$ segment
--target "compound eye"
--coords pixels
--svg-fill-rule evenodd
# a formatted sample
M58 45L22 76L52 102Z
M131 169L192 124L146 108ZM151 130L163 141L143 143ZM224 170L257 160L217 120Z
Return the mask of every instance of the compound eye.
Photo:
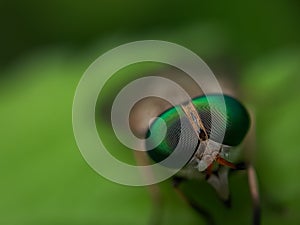
M158 117L162 120L164 120L167 129L166 134L161 143L155 148L147 151L148 154L153 161L158 163L162 163L162 161L169 157L172 153L176 154L176 157L180 157L187 154L188 150L192 151L196 151L199 141L197 136L187 118L178 114L177 110L173 107L165 112ZM149 141L146 141L146 148L148 149L152 144L151 142L157 139L161 138L161 129L162 131L161 123L159 120L155 120L152 124L150 130L147 132L149 133L151 129L151 136L155 139L149 139ZM173 165L163 165L171 168L176 168L176 163ZM175 149L179 151L174 152Z

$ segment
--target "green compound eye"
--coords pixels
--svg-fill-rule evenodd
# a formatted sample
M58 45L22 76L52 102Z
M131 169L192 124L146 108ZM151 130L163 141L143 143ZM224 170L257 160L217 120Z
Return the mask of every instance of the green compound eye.
M218 143L231 146L236 146L240 144L246 135L250 125L250 117L245 107L238 101L234 98L226 95L216 94L204 95L192 99L192 103L197 111L207 134L208 138ZM178 105L169 109L158 116L158 117L164 121L167 127L166 135L160 144L156 148L147 151L148 155L156 162L159 162L167 158L174 150L178 144L181 132L184 132L183 138L180 149L191 149L197 150L199 144L199 140L197 136L185 114L182 110L180 105ZM150 135L150 130L151 128L151 138L146 143L146 147L153 146L153 143L157 143L161 138L163 127L163 125L161 121L157 119L151 125L151 126L147 133L148 138ZM214 132L212 132L212 115L214 119ZM222 106L223 98L226 108L226 112ZM221 131L225 132L224 139Z

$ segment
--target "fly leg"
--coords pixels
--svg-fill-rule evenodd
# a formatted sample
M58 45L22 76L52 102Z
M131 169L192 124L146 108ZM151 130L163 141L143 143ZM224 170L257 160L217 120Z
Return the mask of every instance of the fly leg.
M203 217L206 222L207 225L215 225L215 221L213 219L212 215L205 209L201 206L195 201L183 193L183 192L179 187L182 182L186 180L185 179L180 177L175 177L177 176L173 177L173 186L175 190L183 200L191 206L199 215Z
M252 205L252 225L260 225L261 217L261 210L259 193L258 184L256 174L256 172L253 166L254 165L243 163L244 162L237 164L237 169L231 169L230 171L231 173L238 170L244 170L247 172L248 182L251 197Z
M164 210L164 204L161 192L158 185L155 184L147 186L148 192L149 190L150 197L152 201L152 209L150 218L149 225L160 225L162 222L162 218ZM146 154L145 152L139 151L134 151L134 156L138 165L140 166L149 165L149 159ZM149 180L153 179L154 175L152 170L148 169L149 170L144 171L144 177L149 178Z
M150 185L149 187L148 185L148 190L149 190L152 201L152 210L150 218L149 225L160 225L162 222L162 218L164 210L164 203L158 186L156 185Z
M256 174L254 167L251 165L249 165L247 169L248 179L249 187L251 195L252 202L253 208L253 225L260 225L261 215L261 211L259 194L258 185Z
M255 225L260 225L261 223L261 210L259 192L258 183L255 169L251 163L246 163L246 168L248 179L248 183L250 191L252 202L253 211L252 224ZM253 110L250 110L250 115L252 122L253 120L250 130L249 134L245 141L245 149L246 157L248 160L250 162L253 160L255 151L256 149L256 134L255 129L256 131L255 124L256 126L255 119L255 115Z
M224 166L220 166L219 168L208 176L206 176L206 181L214 188L220 199L228 209L229 208L231 207L231 199L229 187L228 182L228 174L229 168Z

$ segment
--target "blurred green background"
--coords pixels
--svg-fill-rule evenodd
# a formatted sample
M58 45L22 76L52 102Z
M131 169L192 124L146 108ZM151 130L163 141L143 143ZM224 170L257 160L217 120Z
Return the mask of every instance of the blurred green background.
M1 0L0 5L0 23L1 27L0 46L0 224L10 225L21 224L27 225L42 224L74 225L89 224L149 224L152 208L150 196L146 188L126 187L107 181L94 172L83 159L76 145L72 130L72 103L76 87L84 71L95 58L111 48L130 41L146 39L160 39L178 43L194 51L214 69L218 63L235 74L232 78L243 92L246 102L256 113L257 150L255 159L261 191L263 210L262 224L300 224L300 183L298 174L300 170L300 153L298 141L300 137L299 115L300 103L299 99L300 69L300 6L299 1L208 1L144 1L131 0L125 1L74 1L66 0L38 1L34 0L22 1ZM161 185L165 202L161 224L203 224L202 219L175 195L168 180ZM233 178L234 200L235 205L232 211L224 209L218 203L212 208L226 218L221 224L238 224L249 216L249 206L240 206L245 200L243 196L248 196L244 178ZM214 194L210 188L203 189L208 193L199 193L199 197ZM202 201L210 201L205 196Z

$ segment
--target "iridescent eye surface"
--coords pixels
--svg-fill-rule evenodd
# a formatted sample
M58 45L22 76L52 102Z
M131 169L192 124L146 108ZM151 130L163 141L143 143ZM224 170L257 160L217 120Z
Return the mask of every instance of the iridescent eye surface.
M209 139L222 144L232 146L237 146L242 142L248 131L250 126L250 117L245 107L238 101L234 98L226 95L214 94L210 95L205 95L194 98L192 102L196 109L208 135ZM160 115L158 117L166 123L167 129L166 135L162 142L154 149L147 151L150 157L156 162L160 162L169 156L174 150L178 144L181 133L183 132L182 142L179 147L184 151L184 149L191 148L196 150L199 143L199 140L190 123L186 117L180 106L176 106L167 110ZM151 139L146 144L146 146L153 146L153 143L148 143L152 141L155 142L161 138L163 127L161 120L155 120L151 125ZM214 119L214 129L212 133L212 115ZM226 111L222 106L223 98L226 107ZM150 130L149 128L147 135L148 137L150 134ZM225 129L225 136L222 135Z

